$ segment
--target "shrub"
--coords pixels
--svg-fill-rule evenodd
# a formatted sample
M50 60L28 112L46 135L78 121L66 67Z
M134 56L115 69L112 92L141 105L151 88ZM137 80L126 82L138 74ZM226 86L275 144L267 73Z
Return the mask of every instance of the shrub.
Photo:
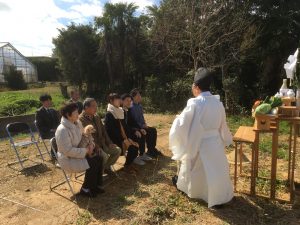
M191 88L192 80L188 74L183 77L179 77L172 74L164 76L164 80L158 77L153 75L146 78L145 96L144 100L145 110L152 112L176 112L183 109L187 101L191 96Z
M7 83L7 86L12 89L15 90L22 90L27 89L27 85L23 77L22 71L18 71L15 66L9 66L6 72L4 72L4 77Z
M25 114L33 108L37 108L40 107L41 103L37 100L29 99L21 99L23 100L18 100L0 108L0 116L12 116Z

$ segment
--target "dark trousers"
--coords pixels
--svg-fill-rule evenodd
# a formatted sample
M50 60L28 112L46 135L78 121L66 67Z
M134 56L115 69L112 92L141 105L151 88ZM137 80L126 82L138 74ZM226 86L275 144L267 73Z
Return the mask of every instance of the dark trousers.
M103 169L102 171L103 158L98 155L95 156L90 158L91 157L86 157L87 160L90 167L90 168L86 170L85 175L84 181L82 187L83 188L93 190L97 188L97 186L101 186L103 181L102 180L102 175Z
M130 145L127 151L127 154L125 164L127 166L133 163L134 159L138 156L138 148L134 146L131 145L131 147Z
M141 138L139 138L136 136L134 134L132 140L138 143L139 145L139 154L140 156L144 154L145 150L145 136L143 135L142 134Z
M155 151L156 147L157 137L157 132L156 128L151 127L147 127L149 128L145 129L147 133L146 136L146 140L148 152L150 153L154 151Z

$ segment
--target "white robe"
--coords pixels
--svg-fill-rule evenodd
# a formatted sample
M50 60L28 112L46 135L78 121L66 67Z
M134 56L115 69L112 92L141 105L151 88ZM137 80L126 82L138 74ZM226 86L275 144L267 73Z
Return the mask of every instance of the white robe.
M186 107L183 111L174 121L170 131L169 138L170 148L173 154L172 159L181 161L180 171L178 175L177 188L185 193L191 198L196 198L201 199L207 202L209 207L229 202L233 196L233 187L230 179L229 170L229 165L225 153L225 146L232 144L232 136L227 125L225 111L223 105L217 97L208 92L204 92L198 97L189 99Z

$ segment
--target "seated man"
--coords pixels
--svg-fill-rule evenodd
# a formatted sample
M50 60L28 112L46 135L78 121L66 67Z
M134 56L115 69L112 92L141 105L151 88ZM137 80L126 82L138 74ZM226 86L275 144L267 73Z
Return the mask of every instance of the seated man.
M127 94L123 94L121 97L122 101L122 104L124 112L124 121L126 125L130 131L132 139L139 144L139 155L138 157L134 159L134 163L138 165L145 165L144 161L148 161L153 159L145 153L145 136L141 134L139 126L137 124L131 115L130 110L131 112L132 100L131 95Z
M96 149L102 154L104 161L103 163L104 167L104 171L109 174L112 174L111 167L111 166L115 164L119 157L121 153L121 150L117 145L113 144L108 135L105 129L100 117L96 114L97 110L97 104L94 98L86 98L83 104L83 111L80 115L79 118L84 128L88 125L93 125L93 126L96 130L96 131L93 135L96 146Z
M133 89L130 94L133 100L133 104L130 111L131 116L132 116L139 128L141 133L145 136L147 145L147 155L148 155L155 158L160 155L162 155L162 153L156 149L157 135L157 131L155 128L147 126L146 122L145 122L143 110L141 103L142 99L141 95L138 89Z
M36 123L36 124L42 139L50 139L54 137L55 136L55 132L57 128L60 123L58 112L50 107L52 106L52 99L50 95L46 94L42 95L41 95L39 100L41 101L42 105L36 112L36 117L35 115ZM51 154L53 159L55 158L53 150L51 148Z
M70 93L71 99L68 101L71 103L76 103L78 107L78 112L80 115L83 109L83 105L82 102L78 101L80 100L80 96L79 91L75 89L76 90L72 90Z

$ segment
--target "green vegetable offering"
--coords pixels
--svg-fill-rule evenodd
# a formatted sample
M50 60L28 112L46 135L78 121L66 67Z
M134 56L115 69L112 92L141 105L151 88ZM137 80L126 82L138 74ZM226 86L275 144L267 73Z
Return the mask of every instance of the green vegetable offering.
M255 110L255 113L262 114L267 114L271 111L272 107L271 104L266 103L262 103L262 104L258 106Z

